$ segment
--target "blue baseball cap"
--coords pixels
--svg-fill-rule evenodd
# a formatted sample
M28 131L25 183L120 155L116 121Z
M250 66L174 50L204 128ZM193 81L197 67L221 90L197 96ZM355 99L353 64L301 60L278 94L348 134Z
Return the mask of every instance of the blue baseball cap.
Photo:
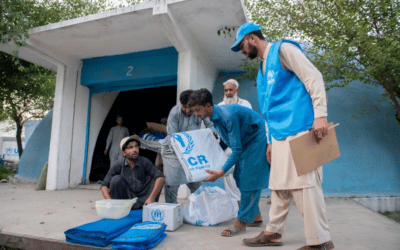
M248 34L255 31L261 31L261 29L259 25L252 23L245 23L240 26L237 32L236 38L236 42L231 46L231 50L235 52L236 52L240 51L240 47L239 45L243 38Z

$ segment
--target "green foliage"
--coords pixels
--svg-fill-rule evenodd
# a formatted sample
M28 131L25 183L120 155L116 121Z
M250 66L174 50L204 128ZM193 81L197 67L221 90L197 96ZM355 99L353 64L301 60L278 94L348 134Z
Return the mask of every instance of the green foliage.
M29 37L27 30L31 27L31 21L29 20L30 10L34 5L34 0L2 0L0 3L0 13L1 17L0 24L0 42L4 44L9 42L14 41L16 45L21 46L25 45L25 38Z
M399 223L400 223L400 212L387 212L383 213L380 213L383 215Z
M7 119L9 117L7 115L2 112L0 112L0 121L3 121Z
M277 41L283 38L289 38L307 42L304 48L306 53L315 66L321 71L324 76L325 81L331 83L327 85L327 89L334 87L343 87L353 81L357 81L383 87L386 92L385 98L392 102L396 118L400 123L400 2L396 0L304 0L300 1L286 0L247 0L245 2L250 19L261 26L268 41Z
M17 141L20 157L23 151L22 148L21 135L24 124L28 119L42 118L48 110L50 110L53 106L56 74L49 70L22 60L17 60L14 56L1 52L0 53L0 117L12 119L15 122L17 130Z
M0 52L0 90L2 94L0 97L0 114L9 118L24 121L26 116L33 118L42 118L45 112L51 109L53 105L54 92L55 86L55 73L41 67L22 60L16 61L13 56Z
M9 169L8 167L4 166L0 166L0 180L5 179L9 178L8 177L8 176L13 175L17 174L16 173L16 172Z
M244 59L242 59L242 64L240 65L244 70L245 71L242 76L239 77L235 80L241 81L243 76L249 79L254 82L256 86L256 82L257 74L259 69L260 59L258 58L251 60L247 58Z

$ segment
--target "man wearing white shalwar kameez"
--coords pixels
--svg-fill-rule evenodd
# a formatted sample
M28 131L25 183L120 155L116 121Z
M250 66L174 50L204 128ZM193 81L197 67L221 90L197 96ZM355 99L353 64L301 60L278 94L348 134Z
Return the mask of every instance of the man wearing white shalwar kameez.
M239 87L239 83L234 79L229 79L223 83L224 89L224 96L223 101L218 104L219 105L236 104L252 109L251 104L246 100L238 97ZM241 193L237 186L236 182L232 174L229 175L222 178L225 187L225 191L229 194L235 199L239 202L241 197ZM232 151L229 147L224 150L228 157L229 157Z
M124 160L124 157L121 152L120 145L119 145L122 139L129 136L129 131L126 127L122 126L123 121L123 117L118 115L116 119L117 124L118 125L111 128L107 138L106 147L104 153L106 156L109 151L110 164L110 168L112 168L114 164L120 160Z

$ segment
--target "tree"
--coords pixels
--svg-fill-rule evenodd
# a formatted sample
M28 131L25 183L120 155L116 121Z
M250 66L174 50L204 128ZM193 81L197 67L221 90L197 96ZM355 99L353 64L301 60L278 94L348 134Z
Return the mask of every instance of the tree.
M52 108L54 95L55 83L55 73L43 68L22 60L16 63L14 56L0 52L0 92L2 93L0 97L0 116L4 116L14 121L17 129L16 137L20 157L23 153L21 136L23 127L26 121L30 119L41 118Z
M390 101L394 110L396 119L400 125L400 0L247 0L245 2L250 19L261 26L265 35L269 41L276 41L287 37L306 42L304 49L309 58L323 74L325 81L331 83L326 86L327 90L334 87L343 87L353 81L357 81L382 87L385 91L384 98Z
M21 135L24 124L28 119L41 118L53 107L56 74L46 69L22 60L18 59L18 51L14 51L12 56L0 51L0 116L1 120L8 118L15 122L17 130L16 137L20 158L23 152ZM122 3L117 6L110 0L66 0L62 1L52 0L2 0L0 3L0 42L3 43L13 42L18 47L25 45L25 40L29 38L29 29L35 27L105 11L118 7L123 7ZM147 1L145 0L128 0L127 4L134 4Z

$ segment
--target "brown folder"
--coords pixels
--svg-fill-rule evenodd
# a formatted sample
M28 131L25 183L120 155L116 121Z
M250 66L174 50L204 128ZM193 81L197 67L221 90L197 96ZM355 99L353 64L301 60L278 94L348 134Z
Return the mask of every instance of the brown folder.
M340 155L335 129L339 124L333 125L333 123L328 123L328 135L321 140L319 144L316 141L313 132L311 131L299 137L294 139L289 142L294 161L298 176L301 176L312 171L325 164L339 157Z

